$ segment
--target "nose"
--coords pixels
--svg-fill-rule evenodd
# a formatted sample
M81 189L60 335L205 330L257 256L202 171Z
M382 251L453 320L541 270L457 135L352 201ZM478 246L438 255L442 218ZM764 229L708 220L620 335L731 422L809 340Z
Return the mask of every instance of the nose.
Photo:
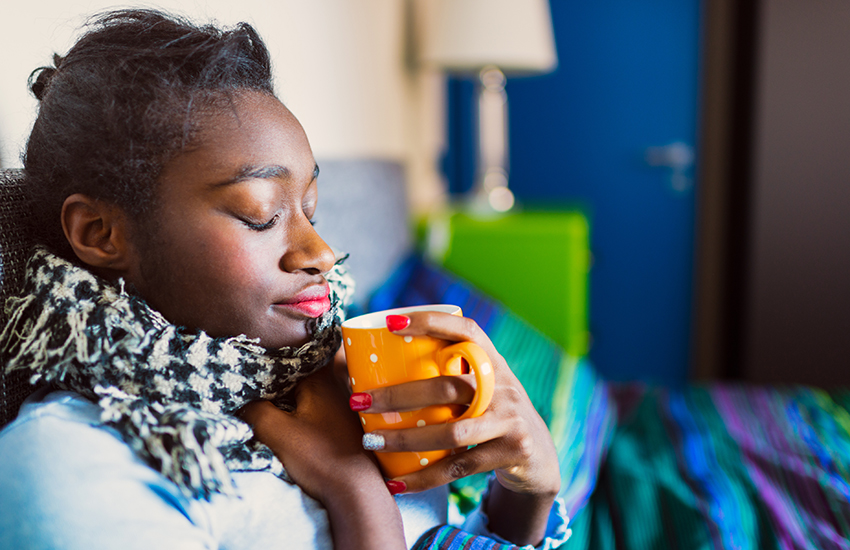
M318 234L307 218L303 217L289 233L290 239L289 245L281 260L281 267L285 272L305 271L311 274L324 273L330 271L335 262L335 256L332 250Z

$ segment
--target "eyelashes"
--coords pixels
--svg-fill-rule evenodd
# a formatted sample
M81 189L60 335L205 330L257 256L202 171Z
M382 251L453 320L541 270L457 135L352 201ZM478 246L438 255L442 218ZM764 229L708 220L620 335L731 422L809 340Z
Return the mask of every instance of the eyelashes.
M266 231L271 229L277 225L279 219L279 215L276 215L267 222L259 224L254 223L248 220L241 220L250 230L259 232ZM309 219L309 223L314 227L317 223L315 219Z
M264 223L258 224L253 223L247 220L242 220L247 227L253 231L257 231L259 232L266 231L274 227L277 223L279 219L279 215L276 214L268 221Z

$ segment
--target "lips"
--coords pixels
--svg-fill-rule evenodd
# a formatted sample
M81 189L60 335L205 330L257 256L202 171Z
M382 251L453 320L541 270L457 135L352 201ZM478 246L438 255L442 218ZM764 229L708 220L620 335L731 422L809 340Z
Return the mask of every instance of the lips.
M313 318L319 317L330 309L329 287L327 283L311 287L291 298L275 304L275 306L292 310Z

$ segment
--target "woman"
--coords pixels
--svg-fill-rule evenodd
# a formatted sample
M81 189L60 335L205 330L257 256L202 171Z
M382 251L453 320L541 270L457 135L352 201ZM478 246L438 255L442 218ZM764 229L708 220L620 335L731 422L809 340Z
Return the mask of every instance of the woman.
M339 347L339 326L350 284L337 258L312 227L319 171L300 123L273 94L268 52L254 30L245 23L230 31L198 26L157 12L136 10L105 13L56 66L35 72L31 88L42 103L27 148L25 171L39 248L31 259L24 296L9 303L10 321L0 340L13 368L31 368L49 386L27 401L19 417L0 436L0 540L6 547L91 548L295 548L400 548L411 546L422 533L445 522L446 483L460 476L495 470L491 491L465 527L515 543L554 547L563 541L563 518L555 499L561 479L551 437L515 377L480 329L468 319L426 313L395 321L397 332L476 342L489 352L497 375L497 391L487 412L479 418L427 430L385 432L378 452L469 446L477 447L399 479L384 481L371 452L363 449L361 427L350 407L377 413L439 403L468 403L472 393L468 378L447 377L349 396L330 366Z

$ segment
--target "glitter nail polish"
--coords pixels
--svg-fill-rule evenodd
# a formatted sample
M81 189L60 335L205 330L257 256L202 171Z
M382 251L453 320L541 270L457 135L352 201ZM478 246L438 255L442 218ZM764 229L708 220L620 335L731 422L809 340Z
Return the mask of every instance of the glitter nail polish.
M367 433L363 435L362 441L364 449L372 451L377 451L385 449L385 439L382 435L371 433Z

